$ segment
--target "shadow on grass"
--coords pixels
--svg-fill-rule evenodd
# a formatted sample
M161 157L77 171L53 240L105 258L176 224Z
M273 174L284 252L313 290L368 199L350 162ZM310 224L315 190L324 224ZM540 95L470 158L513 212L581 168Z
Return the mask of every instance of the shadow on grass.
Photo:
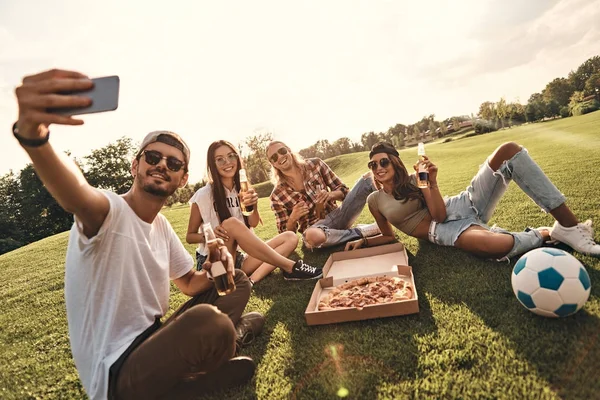
M488 327L499 333L509 340L519 356L527 360L535 369L540 377L544 378L558 395L565 398L594 398L600 390L598 371L600 367L600 318L583 310L570 317L554 319L542 317L528 311L518 302L513 293L510 279L515 260L510 264L484 261L453 248L440 248L427 242L421 242L418 257L411 260L413 267L419 274L419 291L428 292L446 304L463 304L480 317ZM585 259L596 266L585 265L592 282L600 282L598 263L590 258L577 256L580 260ZM600 297L600 288L592 286L590 299Z
M396 382L415 379L418 366L418 350L415 338L425 336L435 332L436 328L427 298L423 296L419 298L420 314L317 326L307 326L304 313L316 281L298 282L285 282L280 274L273 274L254 287L254 296L271 300L272 304L266 315L266 323L262 335L242 353L253 358L261 371L251 384L240 389L214 395L211 399L224 398L248 399L257 398L277 399L281 398L308 399L339 398L346 390L348 398L372 398L381 382ZM331 252L341 250L341 248L305 253L305 261L321 266ZM288 334L286 342L281 344L281 330Z

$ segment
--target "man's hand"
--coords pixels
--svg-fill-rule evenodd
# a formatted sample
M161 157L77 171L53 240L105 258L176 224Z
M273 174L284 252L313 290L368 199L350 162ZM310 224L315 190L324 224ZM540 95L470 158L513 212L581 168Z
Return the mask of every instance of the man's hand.
M319 203L324 204L324 205L328 202L332 200L334 200L332 196L332 192L330 192L326 190L323 190L319 191L316 197L316 202Z
M290 219L294 221L298 221L301 217L307 215L309 211L308 207L304 201L301 201L294 206L290 215Z
M54 69L24 78L21 86L17 87L15 91L19 109L19 119L17 124L19 136L28 139L42 139L48 134L48 127L51 123L66 125L82 125L83 121L72 117L49 113L47 108L82 107L88 107L91 103L91 99L83 96L60 94L62 92L87 90L92 88L93 82L86 76L77 72Z
M225 267L228 272L234 272L234 267L233 258L231 254L228 250L224 243L221 239L217 239L217 243L219 244L218 252L219 250L219 258ZM212 265L212 264L207 257L207 260L202 265L203 269L207 271L209 275Z
M347 251L355 250L360 248L364 245L365 241L364 237L356 240L348 242L347 243L344 250Z
M241 201L246 206L254 206L257 204L259 196L258 195L254 189L255 188L250 188L244 195Z

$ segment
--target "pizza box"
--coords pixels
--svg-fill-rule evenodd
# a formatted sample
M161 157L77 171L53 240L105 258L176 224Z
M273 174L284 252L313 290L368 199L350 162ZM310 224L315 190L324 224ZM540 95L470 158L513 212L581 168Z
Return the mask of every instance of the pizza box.
M316 284L305 312L305 317L308 325L317 325L395 316L418 313L418 296L411 267L408 264L408 259L405 247L402 243L384 245L349 251L344 251L332 253L323 267L323 277ZM377 276L400 276L409 281L413 287L414 295L412 299L382 304L367 305L362 308L347 308L336 310L318 310L319 301L331 291L334 287L356 279Z

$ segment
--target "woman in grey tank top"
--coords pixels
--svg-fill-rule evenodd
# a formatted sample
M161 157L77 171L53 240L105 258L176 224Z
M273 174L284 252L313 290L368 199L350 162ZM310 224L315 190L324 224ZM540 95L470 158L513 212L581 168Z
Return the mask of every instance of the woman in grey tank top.
M395 240L391 223L411 236L427 240L440 245L457 247L481 257L505 260L541 246L545 241L556 240L565 243L580 253L600 257L600 246L594 242L591 221L580 223L565 203L565 197L554 185L530 156L525 148L511 141L501 145L488 157L466 189L457 195L443 199L437 183L437 166L425 155L423 163L429 174L429 187L417 189L393 144L379 143L372 147L368 166L373 172L375 182L379 189L368 202L370 210L379 225L382 235L368 240L361 239L348 243L346 249L383 244ZM551 214L556 220L553 227L542 227L521 232L509 232L503 229L487 225L498 203L512 180L543 210ZM402 213L411 202L419 201L427 211L417 216L419 220L415 227L407 233L405 223L414 221L404 219L398 220L397 214ZM383 202L379 197L389 200L391 195L396 202Z

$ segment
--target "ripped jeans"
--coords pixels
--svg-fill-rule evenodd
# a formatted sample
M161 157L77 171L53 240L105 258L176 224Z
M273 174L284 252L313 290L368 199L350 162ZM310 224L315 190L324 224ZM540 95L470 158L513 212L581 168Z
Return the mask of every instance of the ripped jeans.
M333 246L357 239L362 238L362 232L357 228L350 228L361 213L365 205L368 195L375 190L372 178L370 174L365 174L359 178L352 189L344 199L340 206L332 211L323 219L318 221L308 228L320 228L325 233L326 241L318 248ZM303 240L305 247L309 247L306 242L305 236L303 233Z
M469 227L473 225L478 225L493 231L513 235L514 243L512 250L502 259L507 259L522 254L543 244L543 239L540 233L534 229L527 232L511 232L498 228L490 228L487 224L493 214L498 203L512 180L545 212L549 212L564 203L566 198L549 179L529 155L527 149L523 148L509 160L505 161L497 171L493 171L487 161L482 165L466 190L455 196L446 199L447 219L442 223L432 222L430 229L430 240L438 245L453 246L460 235Z

